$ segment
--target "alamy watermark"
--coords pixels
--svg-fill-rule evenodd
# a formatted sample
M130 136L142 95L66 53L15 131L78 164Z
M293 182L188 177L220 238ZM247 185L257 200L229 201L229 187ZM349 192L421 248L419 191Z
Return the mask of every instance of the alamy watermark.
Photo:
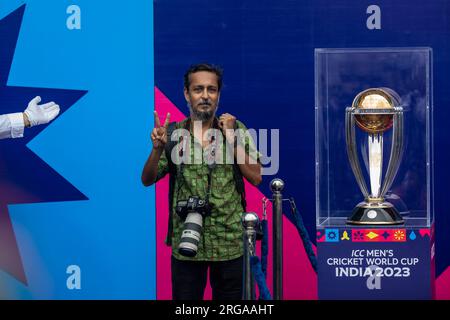
M167 139L176 143L171 152L171 159L173 163L177 165L184 164L200 164L205 163L209 165L214 164L255 164L259 161L262 166L262 175L276 175L279 169L279 129L228 129L222 134L222 130L213 128L206 130L203 135L203 139L210 142L204 149L200 143L192 143L193 138L190 131L183 128L173 130L172 136ZM194 132L201 132L202 125L202 121L193 121ZM269 136L270 138L270 149L269 146Z
M81 288L81 268L77 265L69 265L66 270L66 273L69 275L66 280L66 285L69 290L80 290Z

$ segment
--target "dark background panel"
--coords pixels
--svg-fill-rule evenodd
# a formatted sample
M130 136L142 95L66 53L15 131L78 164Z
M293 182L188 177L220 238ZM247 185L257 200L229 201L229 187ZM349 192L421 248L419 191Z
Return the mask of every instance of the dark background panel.
M183 112L187 113L182 92L182 77L189 64L206 61L221 65L225 71L220 110L234 114L250 128L280 128L280 169L277 175L286 182L286 195L294 196L312 238L315 231L314 113L314 48L431 46L434 53L434 107L435 186L436 250L438 275L450 264L450 236L447 231L450 227L446 198L450 176L450 157L447 128L450 115L450 96L448 92L448 74L450 70L450 1L438 0L426 3L422 1L376 1L381 10L381 30L368 30L366 26L366 8L374 2L364 1L337 0L299 1L223 0L211 1L155 0L154 4L155 50L155 83ZM265 176L261 189L266 196L270 195L269 183L273 176Z

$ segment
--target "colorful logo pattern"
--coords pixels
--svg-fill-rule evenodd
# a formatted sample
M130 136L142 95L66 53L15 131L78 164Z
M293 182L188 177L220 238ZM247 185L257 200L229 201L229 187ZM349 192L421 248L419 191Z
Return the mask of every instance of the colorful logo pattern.
M317 233L317 242L337 242L341 241L364 242L398 242L415 241L419 235L423 238L428 235L426 232L402 229L350 229L346 230L344 229L340 230L336 228L328 228L330 229L318 230Z
M326 229L325 232L325 242L339 242L339 230L337 229Z
M406 229L352 229L352 241L355 242L405 242L407 238L406 235Z

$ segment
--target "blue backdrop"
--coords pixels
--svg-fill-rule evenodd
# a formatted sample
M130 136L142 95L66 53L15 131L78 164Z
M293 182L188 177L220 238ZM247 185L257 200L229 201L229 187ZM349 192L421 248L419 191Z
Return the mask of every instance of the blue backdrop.
M153 188L145 189L140 183L141 169L150 148L149 132L153 123L153 57L152 2L138 1L132 5L114 1L61 1L41 0L19 1L9 0L0 2L0 18L13 14L18 22L22 9L23 19L8 81L8 86L66 89L60 98L51 90L42 99L56 101L64 112L29 143L28 148L48 165L37 168L24 156L16 166L33 169L27 174L31 180L38 174L40 181L29 186L16 183L15 187L32 196L29 204L9 205L9 212L26 279L18 280L0 266L0 294L9 298L79 299L118 298L151 299L155 297L155 265ZM70 30L65 22L72 15L65 10L74 3L81 9L81 29ZM81 289L69 289L66 282L72 273L66 269L72 265L79 266ZM1 154L12 153L23 139L0 141ZM17 112L23 111L27 105L16 99L8 105ZM41 189L48 189L54 194L61 194L59 198L46 200ZM0 37L0 57L4 58L5 39ZM66 100L74 94L75 90L83 90L69 105ZM61 184L54 185L55 171L60 175ZM65 185L75 195L71 197L62 192ZM31 135L31 130L25 130L25 139ZM43 90L35 89L37 94Z
M448 74L450 70L450 2L445 0L425 1L391 1L311 0L299 1L239 0L193 1L172 0L168 1L154 1L155 49L155 84L178 106L186 105L182 94L182 75L189 64L201 61L208 61L222 65L225 70L223 91L221 97L221 110L237 115L249 128L280 128L280 169L277 175L286 182L286 194L294 196L301 211L312 239L315 239L314 96L314 48L375 47L404 47L431 46L434 52L434 113L436 240L437 272L441 273L450 263L450 220L446 201L450 171L448 164L450 160L447 126L447 120L450 116L448 85ZM369 30L366 25L368 6L377 4L381 10L381 30ZM273 176L266 176L261 187L266 196L270 195L269 183Z

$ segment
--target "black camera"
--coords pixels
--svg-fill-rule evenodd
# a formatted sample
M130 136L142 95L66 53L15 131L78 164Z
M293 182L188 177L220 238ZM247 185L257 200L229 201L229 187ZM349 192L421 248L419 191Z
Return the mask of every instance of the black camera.
M203 217L210 214L210 208L209 203L206 199L202 199L197 196L191 196L186 200L181 200L177 201L176 212L184 222L184 225L180 241L178 248L178 252L183 255L189 257L193 257L197 254L199 242L203 224Z

